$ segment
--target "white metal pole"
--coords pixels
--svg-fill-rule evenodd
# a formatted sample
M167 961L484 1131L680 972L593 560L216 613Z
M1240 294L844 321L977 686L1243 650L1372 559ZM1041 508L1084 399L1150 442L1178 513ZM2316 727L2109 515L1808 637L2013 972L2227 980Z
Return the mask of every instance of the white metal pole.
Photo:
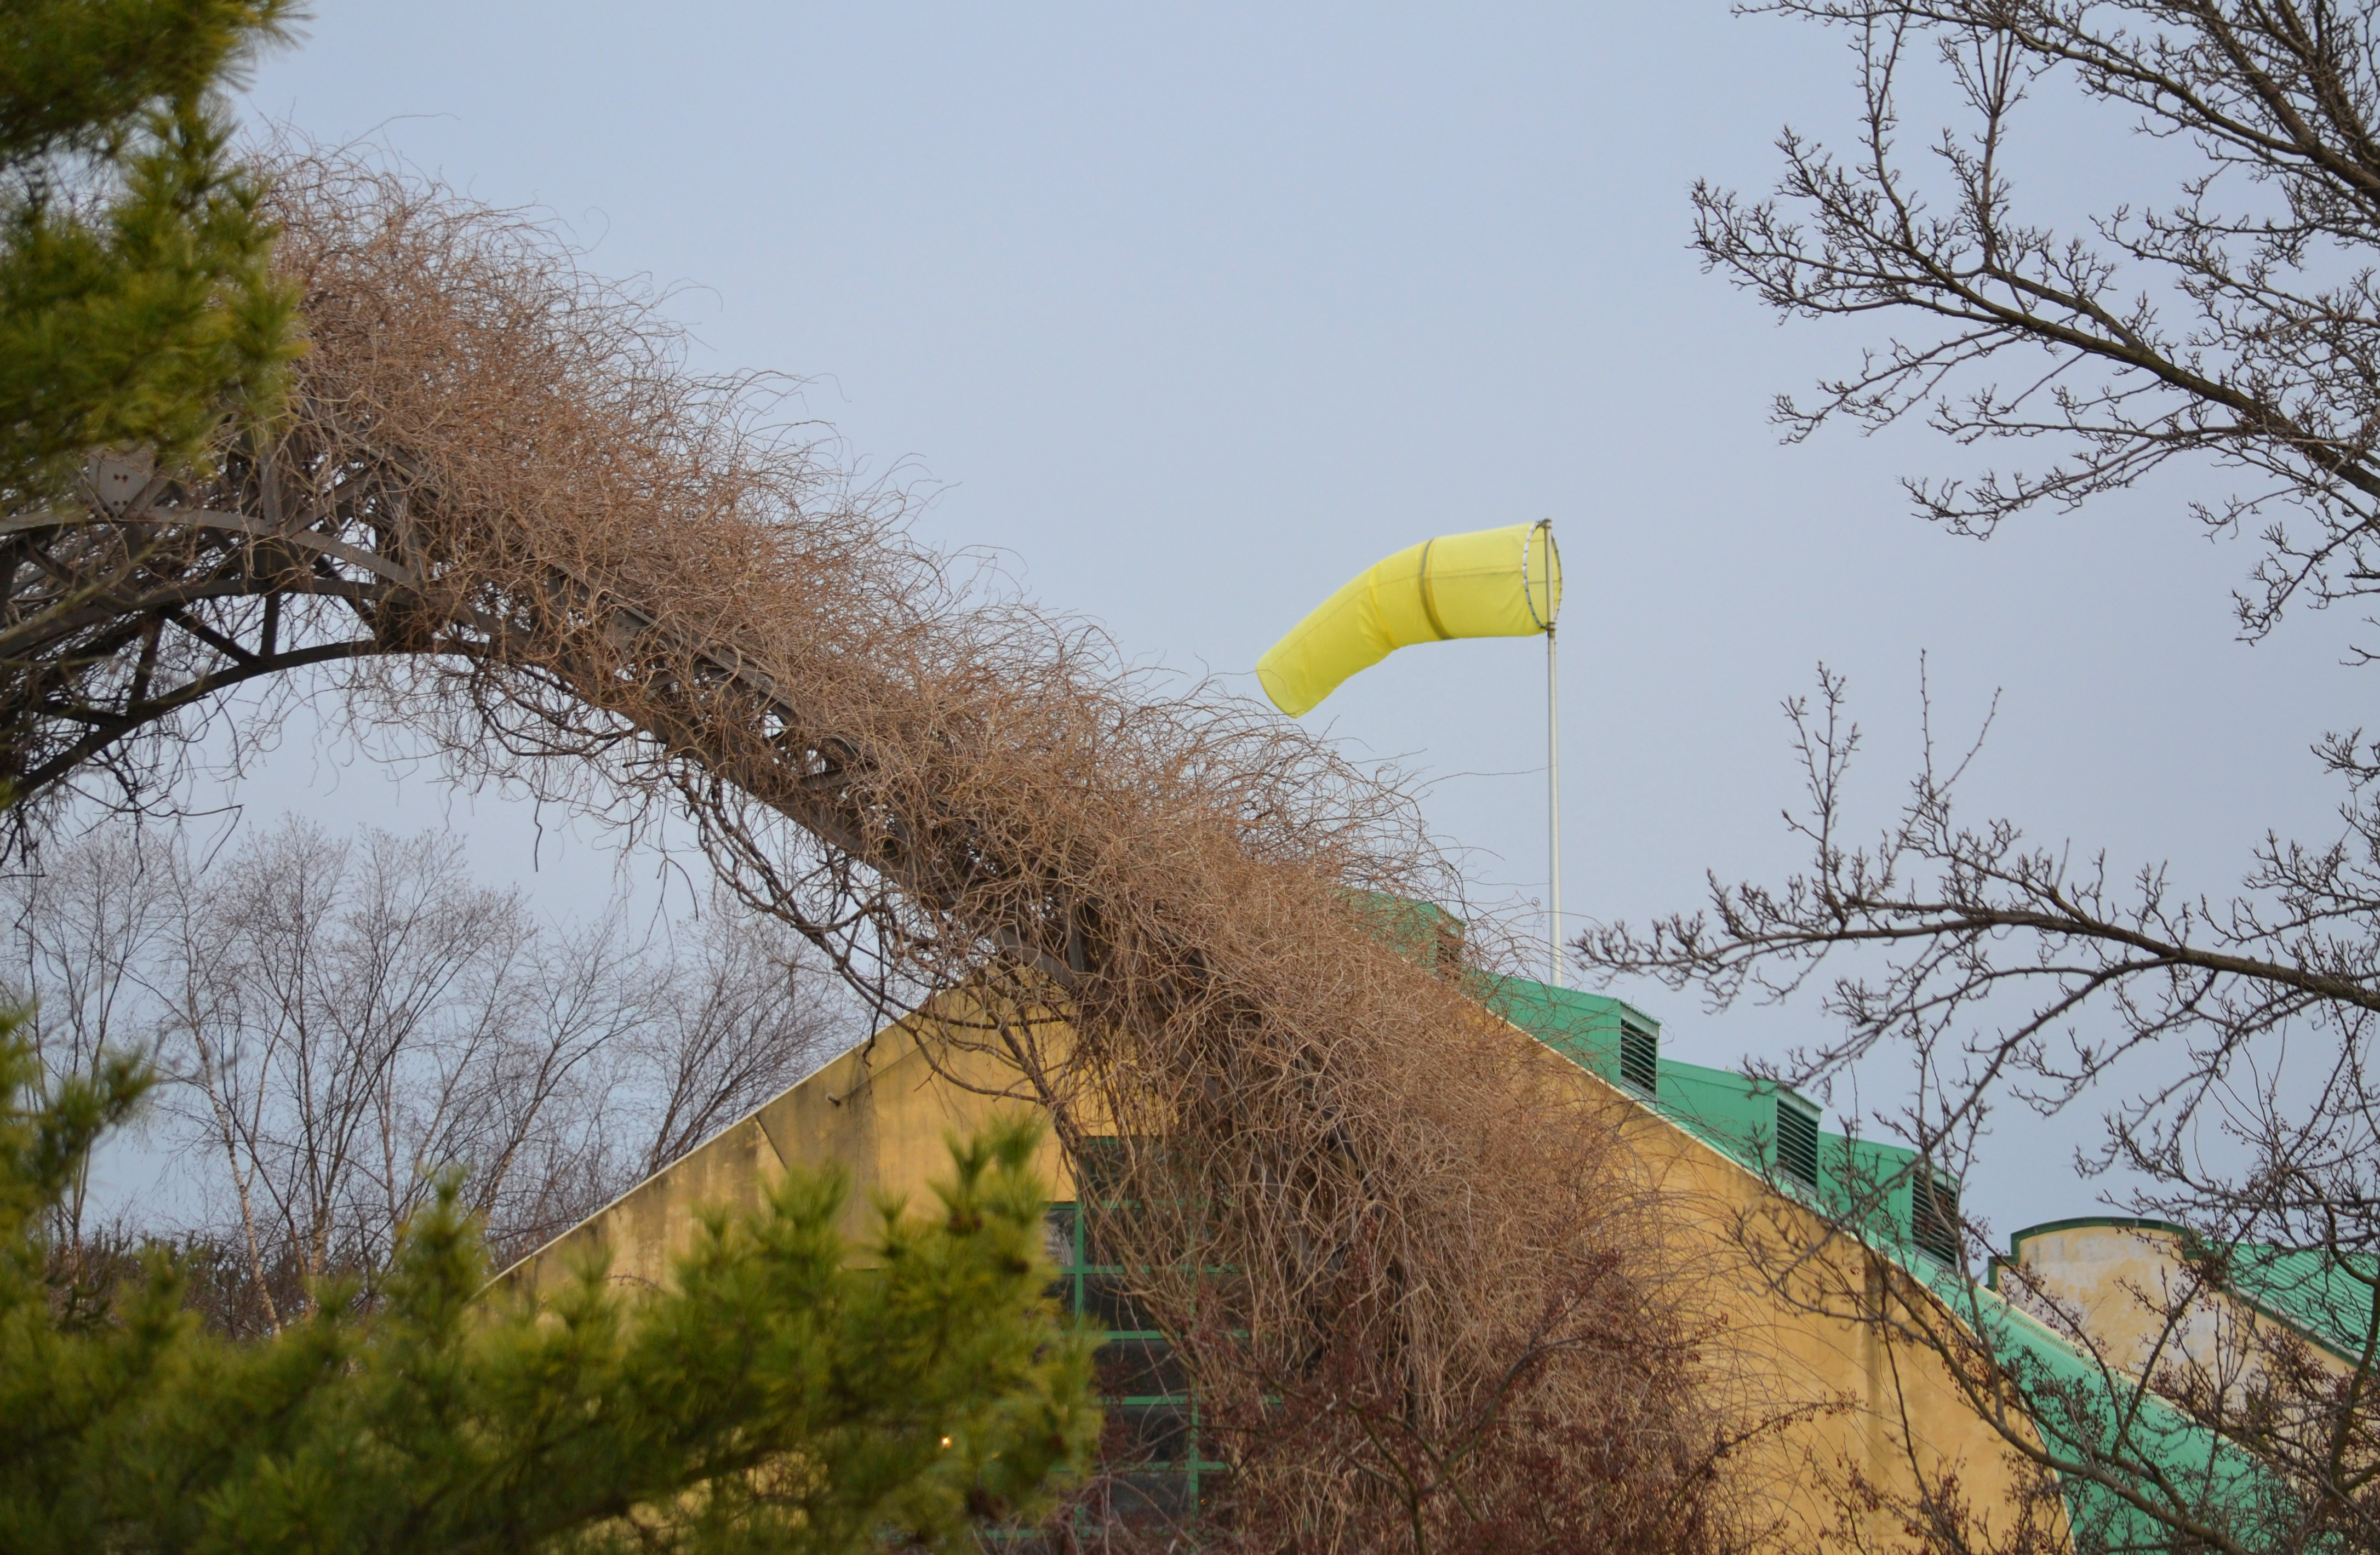
M1562 988L1560 832L1556 636L1553 624L1547 626L1547 718L1548 758L1548 856L1549 863L1548 946L1550 986Z

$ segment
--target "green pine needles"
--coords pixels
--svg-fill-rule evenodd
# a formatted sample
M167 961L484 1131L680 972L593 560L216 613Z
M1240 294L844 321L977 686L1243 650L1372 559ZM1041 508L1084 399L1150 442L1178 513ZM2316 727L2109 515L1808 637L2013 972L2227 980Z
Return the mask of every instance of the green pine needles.
M314 1316L259 1343L210 1336L184 1310L174 1262L152 1253L138 1281L101 1297L55 1288L42 1231L45 1212L104 1131L128 1116L151 1081L128 1062L34 1102L34 1057L11 1016L0 1027L0 1548L22 1555L93 1551L833 1551L973 1549L978 1529L1034 1523L1088 1459L1099 1433L1087 1339L1063 1330L1042 1292L1051 1274L1039 1233L1046 1191L1029 1167L1038 1130L1019 1123L953 1147L953 1174L927 1218L887 1205L858 1258L834 1227L847 1188L832 1173L790 1172L759 1212L710 1218L668 1290L626 1295L594 1266L546 1302L490 1290L483 1251L450 1190L410 1227L374 1300L329 1292Z
M230 155L230 119L217 97L262 46L284 37L295 9L284 0L14 0L0 8L0 502L16 508L62 491L93 447L140 448L168 466L198 458L227 417L270 417L285 389L286 366L300 347L293 289L270 273L271 225L260 214L261 184Z

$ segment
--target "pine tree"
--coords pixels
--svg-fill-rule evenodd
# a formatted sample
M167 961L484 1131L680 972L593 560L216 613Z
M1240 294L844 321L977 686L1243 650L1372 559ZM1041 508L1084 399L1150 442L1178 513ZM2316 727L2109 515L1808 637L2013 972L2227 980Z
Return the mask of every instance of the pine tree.
M293 293L269 272L272 227L259 213L260 181L232 156L230 118L219 98L261 47L285 36L293 11L286 0L11 0L0 8L0 501L13 507L57 493L96 447L138 448L168 465L200 456L227 415L270 415L299 343Z
M848 1186L836 1173L789 1172L759 1212L709 1219L668 1290L629 1298L592 1267L550 1301L490 1289L486 1254L451 1182L404 1234L388 1278L367 1303L351 1288L327 1289L308 1319L258 1343L205 1333L183 1306L181 1271L162 1249L114 1290L58 1284L43 1227L98 1140L133 1113L153 1079L128 1058L41 1095L21 1016L0 1014L0 1549L10 1551L843 1550L971 1548L976 1528L1031 1522L1087 1459L1098 1435L1087 1340L1062 1328L1049 1301L1033 1128L1019 1124L953 1147L953 1174L927 1219L882 1207L875 1234L855 1249L834 1229ZM39 502L65 489L95 448L140 449L165 465L201 456L228 417L269 417L299 343L292 292L273 276L257 177L237 164L220 91L293 18L286 0L11 0L0 8L0 507Z
M370 1306L328 1291L311 1318L258 1343L211 1337L181 1307L178 1270L160 1253L112 1300L53 1287L41 1233L45 1212L101 1135L133 1112L150 1078L125 1061L35 1103L31 1051L9 1016L0 1030L0 1546L24 1555L70 1551L842 1550L973 1548L973 1529L1031 1521L1087 1458L1099 1432L1087 1340L1062 1330L1048 1301L1032 1125L1010 1125L953 1148L954 1172L930 1218L909 1218L889 1204L860 1258L833 1227L846 1187L835 1173L790 1172L757 1213L710 1218L666 1291L628 1298L591 1265L556 1299L490 1292L485 1257L451 1188L405 1235L392 1275Z

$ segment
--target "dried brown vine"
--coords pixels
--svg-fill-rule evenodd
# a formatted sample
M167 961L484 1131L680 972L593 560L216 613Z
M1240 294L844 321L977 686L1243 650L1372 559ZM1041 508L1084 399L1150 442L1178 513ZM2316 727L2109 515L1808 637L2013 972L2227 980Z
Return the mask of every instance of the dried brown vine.
M905 535L897 492L855 489L783 413L771 383L698 379L649 301L590 280L547 230L374 168L320 157L285 166L274 200L312 342L285 420L225 445L214 470L138 480L109 465L85 507L9 516L0 691L6 771L40 796L105 774L145 803L215 689L279 669L334 662L352 716L431 731L464 773L506 778L623 820L682 810L724 880L814 941L889 1014L957 989L984 1017L945 1027L943 1041L1000 1050L1078 1161L1089 1137L1122 1139L1095 1223L1184 1348L1235 1468L1228 1525L1266 1547L1696 1550L1722 1542L1714 1457L1722 1425L1699 1401L1691 1336L1662 1303L1643 1218L1606 1132L1537 1051L1478 1003L1494 948L1400 904L1461 898L1404 794L1258 707L1127 674L1099 632L980 588Z

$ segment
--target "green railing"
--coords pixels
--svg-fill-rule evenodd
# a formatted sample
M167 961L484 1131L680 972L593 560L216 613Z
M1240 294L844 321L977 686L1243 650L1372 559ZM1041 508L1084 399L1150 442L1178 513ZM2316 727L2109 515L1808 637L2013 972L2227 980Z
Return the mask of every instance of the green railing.
M1077 1204L1062 1201L1047 1210L1050 1249L1062 1271L1050 1293L1062 1307L1098 1330L1100 1341L1095 1362L1110 1425L1102 1444L1101 1477L1106 1513L1118 1522L1189 1525L1211 1500L1227 1466L1207 1451L1196 1397L1169 1338L1151 1322L1124 1288L1124 1267L1102 1259Z

